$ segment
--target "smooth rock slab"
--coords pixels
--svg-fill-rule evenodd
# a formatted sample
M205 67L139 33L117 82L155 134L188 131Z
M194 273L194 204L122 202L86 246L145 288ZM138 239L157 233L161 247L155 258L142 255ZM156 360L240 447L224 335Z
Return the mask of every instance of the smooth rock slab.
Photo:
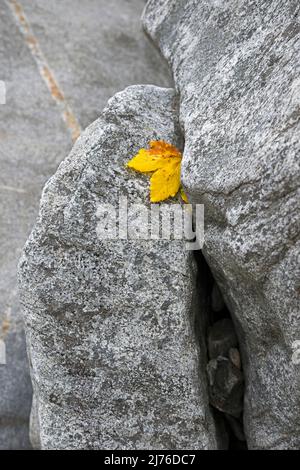
M191 202L204 203L206 223L204 253L234 318L239 337L246 380L245 411L244 422L249 449L300 449L300 368L292 356L300 337L299 252L300 172L299 168L300 134L299 121L300 111L299 53L300 45L299 0L222 1L188 0L149 0L144 15L144 26L172 67L176 87L180 95L180 121L185 134L185 147L182 168L182 178Z
M24 307L28 342L32 365L36 412L39 421L41 446L45 449L209 449L217 447L216 433L208 402L203 341L195 333L195 315L205 315L204 306L196 294L196 270L193 253L185 250L185 241L99 239L99 203L107 203L116 208L120 196L127 196L129 208L133 202L149 205L149 178L126 169L124 163L151 140L162 139L181 147L177 113L177 100L173 91L149 86L136 86L128 89L112 98L100 118L88 128L76 144L73 150L44 189L38 222L27 243L20 264L21 299ZM137 220L137 226L142 230L143 226Z

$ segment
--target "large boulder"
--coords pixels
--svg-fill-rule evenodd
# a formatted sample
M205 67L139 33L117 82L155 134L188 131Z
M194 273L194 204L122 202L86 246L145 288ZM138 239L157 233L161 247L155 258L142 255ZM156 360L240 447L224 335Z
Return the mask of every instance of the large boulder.
M300 150L299 113L300 90L299 73L300 26L298 0L221 1L189 0L149 0L144 15L144 24L148 33L157 44L172 68L176 87L180 95L180 120L185 136L185 146L182 170L182 179L191 201L205 204L206 227L204 253L233 316L241 345L246 383L244 422L249 449L297 449L300 445L300 411L299 366L293 358L293 351L300 338L299 299L299 154Z
M182 147L177 116L177 99L174 91L150 86L134 86L113 97L99 119L80 137L71 153L45 187L42 197L38 221L26 245L20 264L21 299L24 309L35 396L33 440L45 449L215 449L218 445L215 426L208 403L207 385L205 375L204 319L206 314L205 296L197 293L195 260L192 252L185 250L185 240L163 240L143 239L144 226L131 204L141 203L149 210L149 181L147 176L137 174L125 168L126 161L151 140L163 140ZM118 210L120 197L127 197L129 222L135 220L136 238L121 239L101 238L101 204L109 204Z
M144 5L141 0L102 0L90 1L74 0L41 2L37 0L6 1L0 0L0 94L3 89L3 80L6 84L6 104L0 99L0 450L30 448L28 426L32 393L26 350L22 311L18 302L17 283L17 266L21 251L36 219L41 191L45 183L56 170L59 163L69 153L72 146L71 132L74 138L78 130L75 120L84 128L98 117L109 97L130 84L137 83L147 83L169 86L170 82L167 68L141 30L140 17ZM6 365L1 365L1 340L6 343ZM58 91L51 81L53 75L60 86ZM46 59L51 69L44 69ZM49 90L43 79L48 78ZM72 107L72 116L66 115ZM62 101L61 90L66 100ZM35 60L38 55L38 67Z

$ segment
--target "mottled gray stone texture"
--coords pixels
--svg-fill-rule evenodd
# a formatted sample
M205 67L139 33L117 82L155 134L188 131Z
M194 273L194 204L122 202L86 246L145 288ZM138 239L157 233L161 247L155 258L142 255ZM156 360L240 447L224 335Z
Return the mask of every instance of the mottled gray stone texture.
M299 124L300 108L299 53L300 47L299 0L252 1L246 0L211 1L199 0L149 0L144 15L144 26L172 67L176 87L180 95L180 122L185 134L185 148L181 177L192 202L204 203L206 212L206 239L204 253L211 267L234 318L241 346L246 382L244 422L249 449L296 449L300 447L300 397L299 380L300 366L292 363L293 347L300 337L299 306L299 164L300 139Z
M28 427L32 395L26 349L22 314L18 299L17 286L17 266L21 251L37 217L40 195L45 182L54 174L59 164L69 153L72 147L72 139L62 117L60 107L56 105L42 77L29 48L17 25L10 6L18 4L22 7L40 48L69 105L82 128L94 121L113 94L131 84L142 83L170 86L167 66L143 33L140 18L144 4L143 0L43 0L0 0L0 80L5 81L7 92L5 105L0 103L0 339L5 340L7 355L7 365L0 365L0 450L14 449L26 449L30 447Z
M177 99L173 91L152 86L134 86L112 98L98 120L89 127L79 139L70 155L60 166L43 191L38 221L25 247L19 270L22 303L24 307L28 342L33 372L33 384L36 400L33 414L39 419L41 448L48 449L215 449L217 444L216 432L208 403L202 326L199 339L195 326L196 315L205 316L205 303L196 298L196 268L192 252L186 251L184 241L142 240L100 240L97 234L97 208L100 203L117 204L120 196L128 196L129 209L132 203L149 204L149 178L126 169L124 163L151 140L161 139L182 147L177 119Z

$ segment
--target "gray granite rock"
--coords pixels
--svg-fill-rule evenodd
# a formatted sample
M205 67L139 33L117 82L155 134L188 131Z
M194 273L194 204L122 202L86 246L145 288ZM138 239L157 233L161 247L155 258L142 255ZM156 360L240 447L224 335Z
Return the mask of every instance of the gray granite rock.
M293 348L300 337L299 300L299 153L300 149L299 114L300 89L299 78L300 67L299 58L299 0L218 1L196 0L149 0L144 15L144 26L172 67L176 87L181 96L180 109L180 120L185 136L185 146L182 170L182 179L191 201L205 204L206 226L204 254L222 291L225 300L232 313L238 332L246 381L245 410L244 420L249 449L299 449L300 445L300 367L292 361Z
M223 297L217 284L215 283L214 283L211 294L211 307L214 312L220 312L224 309L225 305Z
M144 5L144 0L91 0L87 2L80 0L48 0L44 2L37 0L21 0L24 10L30 20L45 55L49 60L56 77L83 129L97 119L110 97L127 86L135 84L151 84L167 87L171 85L170 75L166 63L161 58L159 53L143 32L140 19Z
M99 239L99 203L117 206L120 196L127 196L129 209L134 202L149 205L149 178L126 169L125 162L151 140L161 139L182 147L177 119L177 100L173 91L152 86L136 86L114 96L97 121L80 137L71 153L45 187L42 197L38 221L25 247L19 268L21 297L25 312L27 336L31 359L42 449L213 449L217 447L217 434L209 407L205 374L205 351L200 317L200 338L196 333L194 317L205 314L201 298L196 295L196 269L193 253L186 250L183 240ZM136 221L141 233L145 227Z
M229 351L228 356L232 364L236 367L241 370L242 367L240 353L238 349L236 348L230 348Z
M245 442L245 436L242 421L241 419L238 419L230 415L224 415L226 416L226 420L233 434L237 440L241 442Z

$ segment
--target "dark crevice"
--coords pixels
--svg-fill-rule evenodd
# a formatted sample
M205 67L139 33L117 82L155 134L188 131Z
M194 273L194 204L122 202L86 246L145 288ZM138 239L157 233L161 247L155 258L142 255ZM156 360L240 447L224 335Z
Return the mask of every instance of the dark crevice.
M244 432L243 424L244 378L238 339L230 313L224 301L221 293L202 252L194 252L198 268L198 284L201 297L201 304L205 306L205 318L196 318L196 331L205 330L206 354L206 368L209 398L218 433L221 437L220 442L220 448L231 450L248 450Z

